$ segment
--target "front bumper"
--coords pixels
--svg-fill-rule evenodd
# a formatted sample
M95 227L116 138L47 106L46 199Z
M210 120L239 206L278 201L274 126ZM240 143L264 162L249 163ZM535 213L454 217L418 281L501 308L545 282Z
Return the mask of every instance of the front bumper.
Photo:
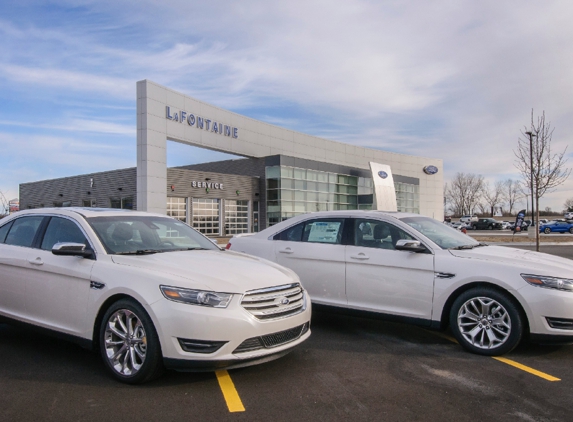
M310 335L310 324L311 312L310 301L305 291L303 309L299 313L275 319L260 320L240 305L240 295L236 295L227 308L221 309L190 305L166 300L161 300L153 304L151 308L155 317L157 330L166 367L186 371L207 371L225 368L233 368L257 364L281 357L306 340ZM183 350L186 343L223 343L214 351L200 353ZM300 332L295 333L300 326ZM285 338L285 333L289 333Z

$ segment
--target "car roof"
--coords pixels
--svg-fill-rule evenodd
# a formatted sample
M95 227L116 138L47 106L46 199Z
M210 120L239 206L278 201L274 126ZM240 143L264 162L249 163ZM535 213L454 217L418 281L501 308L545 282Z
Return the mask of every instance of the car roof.
M263 237L267 235L291 226L301 221L311 218L319 218L323 217L340 218L350 217L355 218L378 218L382 216L390 217L398 219L409 217L427 217L414 213L397 212L374 210L338 210L336 211L323 211L301 214L278 223L254 235L257 236L259 233Z
M167 217L165 214L151 213L140 211L129 210L125 209L105 208L77 207L53 207L49 208L41 208L22 210L13 214L14 217L26 215L43 214L56 214L70 216L79 214L86 218L97 217L127 215L154 216Z

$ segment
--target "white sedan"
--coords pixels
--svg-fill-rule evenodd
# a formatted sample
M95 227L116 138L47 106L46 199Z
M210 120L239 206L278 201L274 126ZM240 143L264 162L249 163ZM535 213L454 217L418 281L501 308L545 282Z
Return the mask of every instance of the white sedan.
M278 265L261 259L221 250L207 238L180 221L161 215L133 211L72 208L24 210L0 220L0 317L5 320L34 325L98 350L115 379L129 383L142 383L158 376L164 367L187 371L239 367L267 361L284 355L310 336L310 302L295 273Z
M528 334L533 341L573 342L573 261L563 258L500 246L488 246L433 219L414 214L367 211L335 211L301 215L284 221L254 235L233 237L226 248L265 258L294 270L311 296L313 303L380 314L434 328L444 328L449 324L461 345L470 351L486 355L497 355L509 352Z

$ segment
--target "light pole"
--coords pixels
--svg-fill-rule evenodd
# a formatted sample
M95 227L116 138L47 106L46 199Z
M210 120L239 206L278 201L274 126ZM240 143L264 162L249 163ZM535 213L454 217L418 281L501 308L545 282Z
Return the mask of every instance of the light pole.
M531 226L534 227L535 225L534 210L535 212L534 201L534 196L533 173L533 143L532 139L534 135L532 132L529 131L524 133L529 136L530 146L530 175L531 197L532 222Z

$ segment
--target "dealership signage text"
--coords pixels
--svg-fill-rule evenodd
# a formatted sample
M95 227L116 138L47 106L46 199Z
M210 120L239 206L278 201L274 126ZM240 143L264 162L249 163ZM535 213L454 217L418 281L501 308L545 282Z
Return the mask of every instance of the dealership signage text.
M197 128L235 138L238 138L238 128L222 124L222 123L213 121L209 119L194 115L185 111L173 112L171 111L170 106L166 106L166 118L170 120L182 123L185 122L190 126L194 126Z

